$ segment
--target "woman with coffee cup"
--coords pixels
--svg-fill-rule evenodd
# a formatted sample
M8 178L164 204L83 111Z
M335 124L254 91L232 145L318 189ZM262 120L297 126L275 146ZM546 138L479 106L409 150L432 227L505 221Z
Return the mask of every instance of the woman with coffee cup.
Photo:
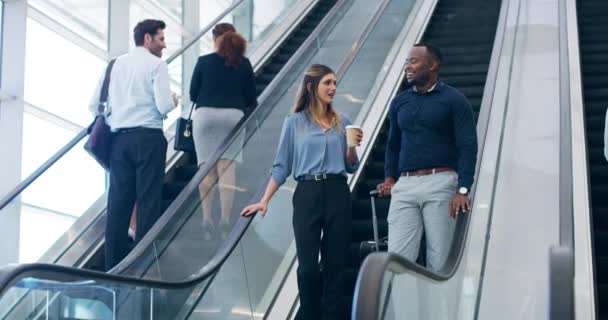
M361 129L352 125L351 120L337 112L332 105L336 91L336 79L335 72L325 65L314 64L307 70L297 96L293 112L285 119L275 160L272 169L272 176L261 201L245 207L240 215L249 216L259 211L265 216L270 199L291 173L298 183L293 196L293 224L298 260L298 268L297 273L301 307L299 311L302 319L344 319L344 307L341 302L343 275L350 238L351 213L352 209L350 190L347 183L347 173L354 173L360 163L354 147L361 143L363 135ZM322 245L323 278L320 272L318 258ZM346 131L347 126L350 134L348 143Z

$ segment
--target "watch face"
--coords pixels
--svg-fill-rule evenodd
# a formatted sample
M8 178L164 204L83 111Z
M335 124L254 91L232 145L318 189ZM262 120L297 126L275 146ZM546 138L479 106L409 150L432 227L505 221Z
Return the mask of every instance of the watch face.
M462 187L459 189L459 193L463 194L467 194L468 193L468 189L466 187Z

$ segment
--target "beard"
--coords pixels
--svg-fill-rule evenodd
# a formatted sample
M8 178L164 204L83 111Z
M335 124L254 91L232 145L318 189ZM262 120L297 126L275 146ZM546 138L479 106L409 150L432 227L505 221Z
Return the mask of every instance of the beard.
M430 73L427 71L423 72L417 72L413 79L408 79L408 83L413 86L423 86L427 84L430 80Z

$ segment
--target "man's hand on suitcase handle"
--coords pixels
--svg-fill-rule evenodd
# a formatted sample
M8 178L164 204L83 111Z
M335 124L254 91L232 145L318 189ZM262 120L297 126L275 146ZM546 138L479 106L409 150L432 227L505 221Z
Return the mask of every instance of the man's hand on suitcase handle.
M391 195L391 190L395 183L394 179L390 177L387 177L383 183L377 185L377 189L380 197L387 197Z

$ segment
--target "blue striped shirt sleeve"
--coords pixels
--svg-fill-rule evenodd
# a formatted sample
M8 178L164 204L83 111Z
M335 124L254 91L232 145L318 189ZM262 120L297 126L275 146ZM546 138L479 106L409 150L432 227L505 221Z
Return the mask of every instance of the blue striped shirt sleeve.
M276 156L272 167L271 174L274 180L280 185L284 183L289 175L291 174L294 154L294 117L288 116L284 121L280 138Z

